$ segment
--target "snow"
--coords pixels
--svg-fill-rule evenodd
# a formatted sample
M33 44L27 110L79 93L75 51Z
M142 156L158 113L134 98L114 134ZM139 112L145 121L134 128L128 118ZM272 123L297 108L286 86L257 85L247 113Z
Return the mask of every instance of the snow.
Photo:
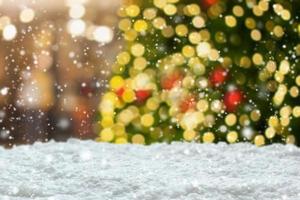
M207 200L236 200L269 199L296 200L300 199L300 149L294 146L286 146L278 144L260 148L247 144L228 145L223 143L210 145L200 144L176 143L171 145L157 144L151 146L102 144L91 141L81 141L73 139L65 143L50 142L46 144L38 143L32 146L20 146L10 150L0 149L0 200L25 200L29 199L44 200L107 200L111 199L124 200L158 200L175 199L194 200L198 199Z

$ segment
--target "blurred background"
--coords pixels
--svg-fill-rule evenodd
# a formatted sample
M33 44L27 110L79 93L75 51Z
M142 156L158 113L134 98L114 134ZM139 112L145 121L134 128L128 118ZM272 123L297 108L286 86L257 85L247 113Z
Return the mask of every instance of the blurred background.
M50 4L48 0L0 0L0 144L8 147L17 144L33 143L35 141L47 141L52 139L63 141L71 137L75 137L83 139L94 138L98 128L96 118L99 99L106 86L106 81L110 71L110 66L122 45L115 28L118 22L117 10L120 5L120 0L51 0Z

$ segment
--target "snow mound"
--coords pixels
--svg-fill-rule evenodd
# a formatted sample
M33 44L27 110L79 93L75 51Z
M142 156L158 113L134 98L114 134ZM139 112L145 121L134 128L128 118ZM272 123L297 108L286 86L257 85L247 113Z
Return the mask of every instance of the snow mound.
M44 200L115 200L165 200L169 199L196 200L227 200L282 199L287 199L300 200L300 149L294 146L275 145L259 148L249 144L243 144L227 145L222 143L209 145L199 144L175 143L171 145L157 144L150 146L101 144L91 141L81 141L72 139L66 143L60 143L50 142L46 144L37 143L32 146L20 146L10 150L0 149L0 200L25 200L29 199Z

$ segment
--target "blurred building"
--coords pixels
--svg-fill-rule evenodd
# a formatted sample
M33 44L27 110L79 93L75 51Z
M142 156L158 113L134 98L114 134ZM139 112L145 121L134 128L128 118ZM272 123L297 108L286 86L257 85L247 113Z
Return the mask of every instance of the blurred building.
M0 0L0 143L7 145L26 143L32 143L37 140L46 141L50 139L65 140L70 137L93 138L97 130L96 118L99 99L106 86L106 80L110 73L110 67L121 44L115 27L118 22L116 14L120 1L116 0L105 1L93 0L54 0L50 2L46 0Z

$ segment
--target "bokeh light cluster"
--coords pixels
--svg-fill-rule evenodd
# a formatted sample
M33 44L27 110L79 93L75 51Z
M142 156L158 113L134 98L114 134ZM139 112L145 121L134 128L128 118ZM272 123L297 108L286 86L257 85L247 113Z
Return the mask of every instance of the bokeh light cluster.
M300 29L299 16L300 3L296 1L286 1L250 0L240 1L212 0L194 1L162 0L137 2L120 9L119 13L123 18L119 23L119 27L123 32L123 37L128 43L124 51L120 52L113 67L114 76L110 79L110 89L104 96L100 105L102 131L99 135L99 141L122 143L129 142L143 144L149 144L155 142L180 140L202 142L212 142L225 141L232 143L243 141L250 141L259 146L275 142L295 143L299 130L299 62Z

